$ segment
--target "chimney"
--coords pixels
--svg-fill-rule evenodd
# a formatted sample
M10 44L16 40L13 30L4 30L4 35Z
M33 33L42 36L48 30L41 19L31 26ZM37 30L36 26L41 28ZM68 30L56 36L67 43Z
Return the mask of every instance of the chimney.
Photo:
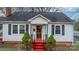
M5 10L5 16L11 16L11 7L6 7Z

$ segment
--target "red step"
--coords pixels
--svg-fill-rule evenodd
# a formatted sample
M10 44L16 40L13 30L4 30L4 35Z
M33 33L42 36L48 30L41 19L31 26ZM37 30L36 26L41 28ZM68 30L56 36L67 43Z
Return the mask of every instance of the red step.
M45 46L43 45L33 45L33 48L45 48Z
M34 51L44 51L44 49L34 49Z
M43 44L47 43L43 40L34 40L33 43L33 50L36 51L44 51L45 49L45 45Z
M34 47L36 45L40 45L38 46L43 45L44 47L44 43L33 43Z

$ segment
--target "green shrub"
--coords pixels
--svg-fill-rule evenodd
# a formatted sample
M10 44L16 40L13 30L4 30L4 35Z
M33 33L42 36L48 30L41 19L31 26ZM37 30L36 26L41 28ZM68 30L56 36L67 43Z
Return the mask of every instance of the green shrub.
M47 40L48 44L47 42L48 50L51 50L55 48L56 46L56 41L54 37L52 36L54 35L50 35Z
M23 37L22 40L22 44L24 44L26 50L30 50L31 48L31 38L28 32L25 32Z

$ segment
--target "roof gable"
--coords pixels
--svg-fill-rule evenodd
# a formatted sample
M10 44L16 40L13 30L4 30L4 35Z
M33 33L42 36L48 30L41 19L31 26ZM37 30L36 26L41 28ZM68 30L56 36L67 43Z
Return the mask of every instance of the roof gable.
M41 17L41 19L43 19L49 22L50 20L40 14L37 15L29 19L28 21L31 21L35 19L36 18Z

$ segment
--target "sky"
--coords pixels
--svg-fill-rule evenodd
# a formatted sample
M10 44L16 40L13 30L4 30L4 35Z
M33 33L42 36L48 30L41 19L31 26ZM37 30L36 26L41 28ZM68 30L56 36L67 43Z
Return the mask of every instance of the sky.
M67 15L73 19L79 19L79 7L72 7L68 8L65 8L65 10L63 12Z

